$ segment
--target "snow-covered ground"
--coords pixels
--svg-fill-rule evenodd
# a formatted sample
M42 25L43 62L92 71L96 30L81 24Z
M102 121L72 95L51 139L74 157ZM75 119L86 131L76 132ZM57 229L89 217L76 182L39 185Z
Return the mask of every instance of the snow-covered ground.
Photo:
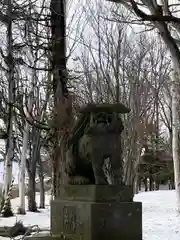
M9 218L0 218L0 226L13 226L16 222L17 221L22 221L25 227L36 225L42 230L46 231L50 229L50 195L46 195L45 198L45 209L39 209L40 212L35 213L29 212L26 213L26 215L18 215L14 214L14 216ZM11 204L13 209L13 212L16 214L19 203L19 198L16 198L11 200ZM38 204L39 202L39 194L37 192L36 198ZM0 240L7 240L10 238L0 237ZM26 198L26 207L27 205L27 196ZM22 239L18 237L17 237L14 239Z
M39 209L40 212L35 213L29 212L28 211L26 215L16 215L15 213L15 216L8 218L0 218L0 226L13 226L15 222L21 220L25 226L36 225L38 225L42 230L42 228L49 229L50 225L50 196L48 195L46 195L45 202L45 209ZM11 200L12 208L13 208L13 212L16 213L17 211L18 206L19 202L19 198L16 198ZM37 194L36 197L37 203L39 203L39 194ZM27 205L27 196L26 198L26 207Z
M180 238L180 215L176 210L176 199L175 192L174 190L170 191L169 190L167 191L163 191L145 192L137 194L134 199L136 201L142 201L143 205L143 240L179 240Z
M176 204L175 191L155 191L153 192L145 192L137 194L134 199L136 201L142 201L143 205L143 240L176 240L180 240L180 214L177 213L176 208ZM0 218L0 226L11 226L18 220L22 220L25 226L36 225L36 224L42 229L48 229L50 225L50 211L49 202L50 196L46 196L46 209L41 211L40 213L33 213L27 212L27 214L23 216L18 215L14 217L3 219L5 218ZM18 198L12 200L12 204L14 211L18 206ZM37 202L39 202L39 195L37 195ZM0 237L0 239L8 239Z

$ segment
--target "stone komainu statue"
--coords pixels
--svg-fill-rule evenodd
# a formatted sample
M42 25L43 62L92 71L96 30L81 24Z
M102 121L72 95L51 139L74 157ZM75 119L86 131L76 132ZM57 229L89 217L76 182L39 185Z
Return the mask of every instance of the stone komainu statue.
M92 104L88 105L80 110L80 116L72 132L72 136L68 144L68 157L66 169L66 172L69 177L69 184L123 184L123 164L122 157L121 134L124 128L120 114L124 114L131 111L121 103L116 104Z

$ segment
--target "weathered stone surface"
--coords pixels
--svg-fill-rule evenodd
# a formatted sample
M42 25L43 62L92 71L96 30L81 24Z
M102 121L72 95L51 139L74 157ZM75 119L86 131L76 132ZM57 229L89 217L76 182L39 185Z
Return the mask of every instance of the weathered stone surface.
M133 202L135 203L115 203L109 204L109 206L106 205L108 204L94 204L92 208L91 216L92 222L92 238L90 239L96 240L101 239L106 240L110 239L117 240L123 239L121 240L142 240L142 204L138 202Z
M51 208L51 230L53 236L58 236L65 235L68 239L79 240L101 240L99 239L107 240L111 239L116 240L142 240L142 204L138 202L129 202L131 203L123 202L105 203L85 202L75 201L57 200L53 200Z
M133 192L132 187L128 186L112 185L65 185L61 187L60 195L60 199L62 200L75 201L82 201L87 202L85 201L96 202L132 202L133 200Z
M25 237L25 240L58 240L58 238L50 236L28 236L30 237Z
M59 237L51 236L51 235L47 233L45 234L39 233L32 236L29 236L25 237L25 240L59 240L63 238Z
M58 200L54 200L53 202L52 200L51 211L51 231L53 236L59 236L64 235L73 239L85 239L81 237L83 236L87 236L92 233L91 232L91 205L87 202L74 202Z
M62 240L62 238L60 237L46 236L28 236L30 237L25 237L25 240Z

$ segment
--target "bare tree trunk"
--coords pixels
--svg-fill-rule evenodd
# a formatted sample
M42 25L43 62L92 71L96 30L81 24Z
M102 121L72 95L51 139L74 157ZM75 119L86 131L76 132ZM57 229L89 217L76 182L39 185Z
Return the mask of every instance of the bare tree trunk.
M43 166L42 161L40 157L40 154L39 156L39 160L38 158L39 162L39 167L38 171L40 184L40 199L39 208L45 208L45 196L44 181L44 177Z
M18 211L19 214L26 214L25 207L25 179L26 161L26 156L28 145L29 128L30 128L28 123L26 122L24 130L23 138L23 142L22 153L20 165L19 170L19 189L20 205Z
M141 177L139 177L138 186L138 191L141 191Z
M26 162L26 156L28 148L28 144L29 134L30 127L27 121L26 121L24 129L23 138L23 143L21 159L19 170L19 189L20 205L18 211L19 214L26 214L25 207L25 180ZM30 110L32 106L32 93L29 98L29 102L28 107Z
M153 183L153 178L151 172L149 175L149 191L153 191L154 190Z
M29 172L28 173L28 210L32 212L36 212L37 211L36 200L35 202L36 192L36 186L34 178L35 178L34 171L33 173Z
M148 184L147 177L145 177L143 181L144 182L145 192L149 191L148 190Z
M29 159L27 162L27 169L29 178L28 191L28 210L34 212L38 211L37 210L36 201L36 184L35 180L36 176L36 167L38 159L38 158L40 155L40 130L33 126L32 135L33 135L32 142L32 159Z
M138 194L139 186L139 177L136 173L136 175L134 179L134 194Z
M66 159L65 154L68 135L69 130L69 126L68 119L72 117L67 117L71 114L69 110L69 103L71 102L69 94L67 87L67 80L66 57L66 21L65 10L66 2L63 0L51 0L50 8L51 10L51 22L52 44L52 58L53 80L54 104L54 136L53 143L54 141L53 151L52 162L53 168L53 194L55 198L59 196L60 192L60 186L65 180L65 172L64 168ZM66 111L62 113L62 109L66 109ZM58 115L61 117L58 119ZM59 119L61 119L61 124L59 120Z
M159 185L160 181L156 179L155 180L155 190L159 190L159 187L160 183Z
M9 85L8 89L9 99L8 120L7 130L8 138L6 149L7 149L7 154L5 164L5 169L4 184L3 188L4 198L8 197L7 196L9 187L12 181L12 163L14 155L14 145L13 124L13 107L15 95L15 90L14 69L13 59L12 46L12 1L8 0L7 15L8 15L7 40L8 44L7 49L7 55L8 75L8 81ZM8 212L12 210L8 209L7 209Z
M177 89L177 81L179 80L175 71L178 69L175 63L176 63L175 60L173 65L174 69L172 77L172 151L174 167L174 172L175 184L177 203L177 209L180 213L180 171L179 158L178 154L179 150L178 131L179 125L177 107L178 102Z

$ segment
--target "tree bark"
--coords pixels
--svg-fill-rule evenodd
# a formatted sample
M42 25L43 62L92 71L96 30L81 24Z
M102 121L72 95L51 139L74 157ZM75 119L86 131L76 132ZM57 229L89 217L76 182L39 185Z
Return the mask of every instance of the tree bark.
M150 173L149 178L149 191L153 191L153 179Z
M12 163L14 156L14 144L13 123L13 106L15 98L15 90L14 69L13 57L12 46L12 1L8 0L7 5L8 24L7 29L7 44L8 42L7 51L7 57L8 77L8 85L9 83L8 90L8 95L9 100L8 111L8 120L7 129L8 139L6 148L7 152L5 164L5 172L4 179L3 192L4 198L6 198L8 193L9 187L12 181Z
M178 154L179 150L178 131L179 126L179 122L177 108L178 101L177 88L177 83L179 79L177 78L177 74L176 70L178 69L177 66L175 59L173 65L174 70L172 76L172 152L174 167L175 188L176 190L177 208L178 212L180 212L180 173L179 156Z
M138 191L141 191L141 177L139 175L138 187Z
M137 173L134 179L134 186L133 184L134 188L134 194L138 194L139 188L139 175L138 177Z
M148 188L147 177L144 178L144 182L145 192L149 191L148 190Z
M43 166L42 161L39 155L39 170L38 170L40 185L40 199L39 208L45 208L45 196L44 181Z
M66 23L65 18L66 20L65 12L66 2L63 0L51 0L50 8L51 10L51 23L52 45L52 58L53 80L54 104L54 122L55 122L54 126L53 143L54 143L53 150L52 162L53 168L53 194L55 198L59 196L60 192L60 184L64 183L65 179L65 168L64 170L66 158L65 156L68 133L68 129L69 127L67 123L64 119L65 118L64 114L69 114L68 107L70 98L69 93L67 87L67 80L66 57ZM57 119L58 114L61 114L61 124ZM64 108L67 110L63 113L60 111Z
M25 214L26 213L25 208L25 179L26 161L26 156L28 145L29 128L29 124L26 122L24 130L23 138L23 142L22 153L20 165L19 170L19 192L20 202L19 211L17 211L21 214Z
M29 178L28 191L28 210L34 212L38 211L37 210L36 201L36 184L35 180L36 176L36 167L38 160L39 155L40 157L40 130L33 126L32 135L33 136L32 141L32 158L27 161L27 169Z
M35 174L30 172L28 172L28 178L29 176L28 183L28 210L32 212L37 212L37 207L35 199L36 195L36 190L35 192L36 188L35 179Z
M29 133L30 127L27 121L26 121L24 129L23 138L23 143L21 159L19 170L19 189L20 205L18 210L19 214L24 214L26 213L25 208L25 181L26 163L26 156L28 148ZM29 99L28 108L31 109L32 105L32 94L31 92Z

